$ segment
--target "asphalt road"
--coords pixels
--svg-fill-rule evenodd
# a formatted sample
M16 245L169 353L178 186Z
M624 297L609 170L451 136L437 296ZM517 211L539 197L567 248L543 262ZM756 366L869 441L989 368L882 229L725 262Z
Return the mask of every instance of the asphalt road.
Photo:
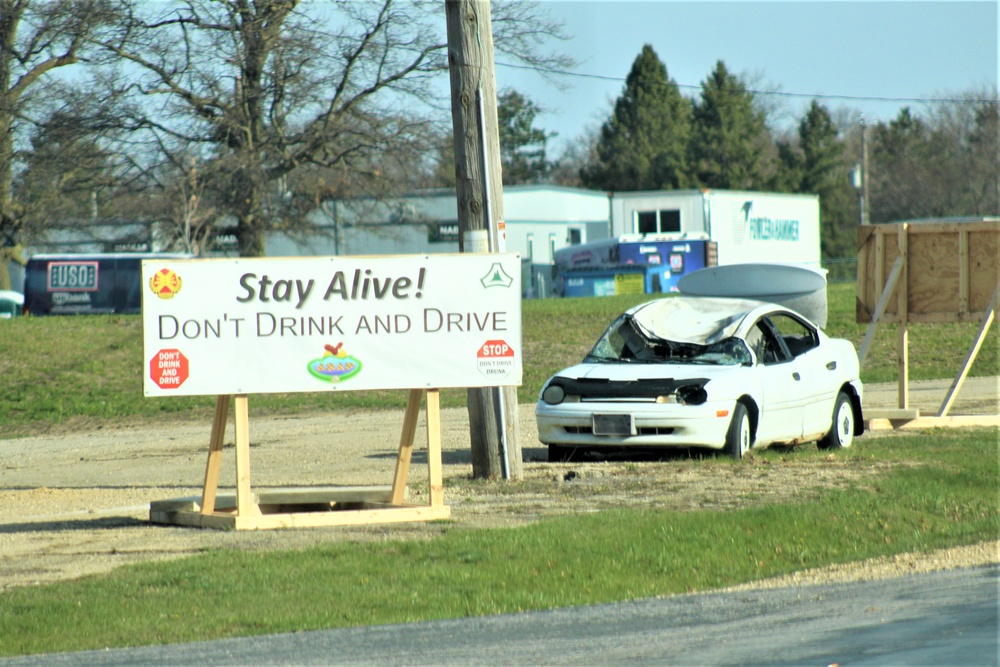
M188 644L49 655L0 660L0 666L221 665L814 665L996 666L998 662L998 592L1000 565L871 581L725 593L703 594L544 612L400 625L296 633Z

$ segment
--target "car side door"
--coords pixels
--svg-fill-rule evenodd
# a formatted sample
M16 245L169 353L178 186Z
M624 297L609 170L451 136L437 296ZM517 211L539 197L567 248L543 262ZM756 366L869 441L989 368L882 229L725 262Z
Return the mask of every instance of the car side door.
M799 390L803 403L803 436L808 437L820 437L828 431L831 424L833 407L839 388L837 384L837 361L828 350L821 347L821 339L815 327L789 313L779 313L769 317L775 333L785 344L793 358L792 364L799 377Z
M746 341L756 357L754 369L759 378L762 395L756 437L758 443L763 444L796 440L802 436L804 402L800 396L801 375L795 370L792 357L782 341L775 333L773 326L764 316L749 329Z

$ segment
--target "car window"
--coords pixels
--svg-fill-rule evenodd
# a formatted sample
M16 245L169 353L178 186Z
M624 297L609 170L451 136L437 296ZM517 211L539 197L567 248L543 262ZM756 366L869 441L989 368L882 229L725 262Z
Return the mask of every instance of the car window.
M689 360L693 363L704 363L722 365L752 365L752 357L743 341L734 337L730 337L703 348L692 354Z
M742 340L730 337L708 345L701 345L667 340L649 335L641 329L630 316L622 316L607 329L583 361L594 363L624 362L631 363L678 363L724 365L752 365L752 357Z
M786 314L775 314L768 317L776 335L780 337L793 357L797 357L818 346L818 337L815 330L796 318Z
M792 357L773 331L771 324L766 318L762 318L750 329L746 338L747 344L757 357L759 363L767 365L788 360Z

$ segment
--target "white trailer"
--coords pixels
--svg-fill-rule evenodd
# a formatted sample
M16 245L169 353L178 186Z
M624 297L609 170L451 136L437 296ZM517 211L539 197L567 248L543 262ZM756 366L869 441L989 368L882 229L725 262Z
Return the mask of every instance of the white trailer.
M787 263L819 267L821 259L819 197L814 195L714 190L681 190L648 192L614 193L611 199L612 236L647 234L665 235L675 238L703 238L705 234L718 246L717 265L760 262Z

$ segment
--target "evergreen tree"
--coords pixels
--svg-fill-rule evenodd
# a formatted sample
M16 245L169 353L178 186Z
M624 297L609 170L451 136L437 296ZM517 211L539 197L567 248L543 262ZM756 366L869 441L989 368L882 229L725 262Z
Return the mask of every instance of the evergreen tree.
M880 125L875 128L873 145L869 162L869 209L872 222L890 222L941 215L936 196L930 191L934 189L933 179L929 177L927 170L935 160L940 161L944 156L929 154L930 131L925 122L913 113L908 107L904 107L888 125Z
M788 139L778 139L776 143L778 166L776 175L772 184L774 190L779 192L798 193L803 179L804 159L798 148L798 140Z
M541 182L552 168L546 154L547 140L557 135L535 127L534 122L540 110L536 104L515 90L501 91L498 100L498 126L504 185L510 185Z
M657 190L689 187L692 183L686 159L686 148L689 140L691 105L681 94L677 84L668 77L666 68L651 46L646 44L632 66L621 95L616 101L612 116L602 125L596 152L596 159L581 170L581 180L586 187L611 191Z
M799 135L803 156L802 180L799 187L799 191L818 193L835 185L840 176L840 172L843 167L844 155L843 146L838 137L838 130L835 126L827 109L814 100L799 126Z
M856 251L856 227L858 219L855 197L849 181L849 165L846 160L843 143L827 109L814 100L799 126L799 139L802 152L801 177L797 191L819 195L820 203L822 255L831 258L853 256Z
M764 189L769 184L771 168L769 162L770 138L764 113L755 108L753 95L740 78L729 73L722 61L718 61L714 70L702 84L701 99L694 106L690 160L700 185L704 187L726 189Z

